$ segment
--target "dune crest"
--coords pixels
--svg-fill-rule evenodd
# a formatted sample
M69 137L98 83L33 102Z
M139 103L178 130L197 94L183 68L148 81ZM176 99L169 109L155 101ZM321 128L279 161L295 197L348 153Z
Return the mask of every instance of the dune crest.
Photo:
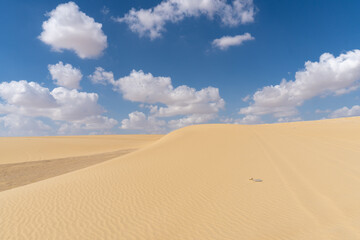
M173 132L164 137L129 154L86 168L42 181L0 192L0 239L168 239L181 240L190 239L205 240L242 239L246 240L275 239L298 240L317 239L360 239L360 118L347 118L321 121L252 126L219 124L191 126ZM248 181L252 178L263 180L259 182Z

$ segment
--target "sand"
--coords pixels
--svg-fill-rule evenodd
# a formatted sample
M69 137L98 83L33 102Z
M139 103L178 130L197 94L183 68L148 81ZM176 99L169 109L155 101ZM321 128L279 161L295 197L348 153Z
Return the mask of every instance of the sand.
M98 136L78 136L34 137L7 137L9 138L0 137L0 164L45 160L70 157L100 154L106 152L110 152L125 149L134 149L143 147L147 144L162 137L162 135L102 135Z
M56 159L24 162L16 163L4 164L0 164L0 192L6 190L21 186L46 179L93 165L110 159L124 155L136 150L137 149L125 149L112 152L105 153L85 156L71 157Z
M247 126L237 125L202 125L183 128L144 145L135 151L85 168L0 192L0 239L173 239L177 240L270 239L317 239L360 239L360 118L340 119L268 125ZM77 138L68 137L67 140L76 146ZM4 147L6 156L12 155ZM21 150L21 143L16 147ZM36 156L43 156L38 151Z

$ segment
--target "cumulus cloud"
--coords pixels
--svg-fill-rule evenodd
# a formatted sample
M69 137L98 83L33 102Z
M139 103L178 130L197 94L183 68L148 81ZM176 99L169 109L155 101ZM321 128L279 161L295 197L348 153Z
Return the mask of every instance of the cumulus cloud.
M300 117L280 117L282 118L278 118L277 121L277 122L281 123L290 122L302 121L302 118Z
M300 106L307 100L317 96L338 95L344 94L357 89L359 85L360 75L360 50L354 50L341 54L337 58L329 53L322 54L318 62L307 61L305 64L305 69L300 71L296 72L294 81L289 81L283 80L279 85L271 86L267 86L256 92L252 97L253 102L247 107L240 109L240 114L251 115L260 115L271 114L278 118L282 118L292 116L298 114L297 107Z
M222 119L223 124L224 123L235 124L239 124L250 125L263 123L263 122L259 116L253 115L246 115L245 117L237 119L229 118Z
M135 130L143 130L150 133L162 133L166 130L164 128L166 124L167 123L163 120L159 120L152 116L147 116L142 112L141 112L136 111L129 114L129 118L127 119L122 120L120 129Z
M173 91L173 87L171 84L171 78L167 77L155 77L150 73L145 74L142 70L138 71L133 70L130 74L131 75L121 78L113 83L115 90L123 94L124 99L129 100L134 102L155 103L159 102L163 103L171 101L171 94Z
M3 128L0 127L0 130L2 136L20 136L47 135L52 132L51 127L40 120L15 114L10 114L0 117L0 126L3 125Z
M94 83L109 84L113 85L113 90L122 94L124 99L134 102L138 102L150 109L150 117L141 112L134 112L122 125L122 129L138 129L142 123L144 130L146 126L152 126L159 118L183 116L179 119L174 119L168 122L167 127L171 128L175 128L193 124L203 123L215 118L220 110L224 108L226 102L220 97L219 88L209 87L199 90L183 85L175 88L172 84L170 77L161 77L154 76L150 73L145 73L141 70L137 71L133 70L130 74L115 81L112 72L107 72L103 69L98 67L90 77ZM155 124L158 128L160 126Z
M237 46L242 44L243 42L251 40L252 40L256 39L248 33L246 33L242 35L230 36L224 36L218 39L213 40L212 45L222 50L226 50L230 47L233 46Z
M205 123L215 118L217 116L213 114L192 114L183 118L172 120L169 121L168 126L172 129L182 128L183 127L196 124L200 124Z
M75 89L71 90L63 87L54 88L51 92L48 88L43 87L37 83L33 82L28 82L24 80L18 81L4 82L0 84L0 98L3 102L0 106L0 114L14 114L25 117L45 117L54 121L58 121L74 125L79 126L83 129L99 130L112 128L117 124L116 120L107 118L107 117L100 115L106 111L98 104L98 95L95 93L80 92Z
M134 70L129 75L116 80L115 81L112 72L107 72L100 68L96 68L94 74L89 76L93 82L105 84L106 83L112 84L115 91L123 94L123 98L130 101L151 104L161 103L167 106L152 106L151 110L154 115L162 117L168 117L177 115L198 114L208 114L217 113L219 110L224 108L225 102L220 96L218 88L209 87L196 91L196 89L184 85L174 88L169 77L156 77L149 73L145 73L141 70L138 71Z
M54 51L62 51L63 49L75 51L80 58L94 58L100 56L105 48L107 47L107 39L102 30L102 24L95 22L94 19L88 16L84 13L80 11L78 6L73 2L68 2L57 6L54 10L46 14L49 18L48 20L43 22L42 26L43 30L39 37L40 40L51 46Z
M95 93L80 92L75 89L71 90L61 87L54 88L51 92L48 88L42 87L38 83L23 80L19 81L4 82L0 84L0 97L6 101L5 107L11 111L15 111L27 116L41 116L48 117L54 120L62 120L67 121L80 120L86 117L102 114L104 111L101 106L97 104L98 99L98 95Z
M41 86L37 83L33 82L28 82L24 80L19 81L5 82L0 83L0 97L6 101L9 104L13 106L21 106L28 109L34 108L38 108L47 109L57 106L57 103L50 93L49 89Z
M79 89L80 87L80 82L83 76L80 70L76 68L72 67L72 65L68 64L64 64L60 60L60 62L54 65L48 65L48 69L51 75L53 80L54 80L56 85L65 87L69 89Z
M51 93L52 97L57 101L58 107L50 110L47 115L51 118L55 120L60 120L71 121L82 120L89 117L103 113L104 109L97 103L98 99L98 94L94 93L80 92L75 89L71 90L61 87L59 87L52 90Z
M119 123L114 119L99 115L95 115L95 116L86 117L86 118L77 121L67 122L63 123L58 130L58 134L64 135L69 134L89 134L108 133L110 132L106 132L111 129L116 125ZM98 131L101 130L100 132Z
M225 104L224 100L220 97L218 88L208 87L198 91L185 85L174 88L169 77L155 77L150 73L145 74L142 70L138 71L133 70L130 75L122 78L114 82L115 89L123 94L124 99L132 101L151 104L160 103L166 105L165 107L161 106L152 107L152 113L157 116L164 117L168 117L177 115L200 114L209 114L216 113L221 109L223 109Z
M316 108L315 113L320 114L325 113L329 113L332 111L328 109L323 110L319 109L317 109Z
M109 83L113 84L115 82L114 80L114 76L112 72L106 72L103 68L99 67L97 67L95 71L92 75L89 75L90 80L95 84L101 84L105 85Z
M116 18L115 20L119 22L123 22L127 23L131 31L137 33L141 36L147 36L153 39L159 38L164 30L165 32L165 23L170 22L175 23L181 21L187 17L197 17L201 15L204 15L211 19L215 17L219 18L224 25L231 26L236 26L242 23L242 24L249 23L254 21L254 6L252 0L233 0L231 4L228 4L226 0L163 0L161 3L154 7L149 9L143 9L137 10L133 8L122 18Z
M331 118L350 117L355 116L360 116L360 107L359 105L355 105L350 108L346 107L345 107L338 109L332 112L330 115Z

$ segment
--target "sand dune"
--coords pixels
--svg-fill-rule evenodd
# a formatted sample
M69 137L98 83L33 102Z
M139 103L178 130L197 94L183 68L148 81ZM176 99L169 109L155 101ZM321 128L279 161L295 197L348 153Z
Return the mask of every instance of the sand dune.
M6 190L21 186L67 173L83 168L117 157L118 157L129 153L137 149L125 149L112 152L105 153L85 156L71 157L56 159L24 162L16 163L4 164L0 164L0 192Z
M78 136L34 137L24 137L20 138L16 137L7 137L9 138L0 137L0 164L11 163L45 160L70 157L98 154L115 151L123 149L133 149L142 147L160 138L161 135L102 135L98 136Z
M237 239L304 239L360 239L360 118L341 119L269 125L248 126L234 125L205 125L193 126L178 130L131 153L85 168L23 186L0 192L0 239L182 239L210 240Z

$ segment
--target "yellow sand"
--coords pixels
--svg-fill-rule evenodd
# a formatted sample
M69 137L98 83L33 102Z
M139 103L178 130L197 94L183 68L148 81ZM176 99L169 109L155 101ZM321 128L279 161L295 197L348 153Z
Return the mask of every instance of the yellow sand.
M104 135L102 136L79 136L35 137L21 137L23 138L13 137L6 138L4 137L0 137L0 164L34 161L77 156L90 155L106 152L116 151L122 149L130 149L142 147L151 142L160 138L160 135Z
M360 239L360 118L342 119L270 125L249 126L233 125L207 125L193 126L178 130L135 152L86 168L24 186L0 192L0 239L114 239L225 240L282 239L323 240L336 239L347 240ZM256 182L251 179L263 180Z

